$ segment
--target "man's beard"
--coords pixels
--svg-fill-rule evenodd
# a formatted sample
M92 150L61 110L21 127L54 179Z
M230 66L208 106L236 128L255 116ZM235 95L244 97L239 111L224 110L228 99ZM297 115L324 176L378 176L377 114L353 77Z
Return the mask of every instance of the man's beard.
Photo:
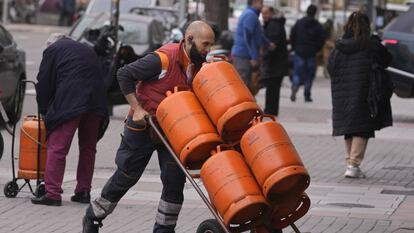
M193 64L198 68L200 68L202 64L206 61L206 56L201 54L198 50L194 42L193 41L190 51L190 59Z

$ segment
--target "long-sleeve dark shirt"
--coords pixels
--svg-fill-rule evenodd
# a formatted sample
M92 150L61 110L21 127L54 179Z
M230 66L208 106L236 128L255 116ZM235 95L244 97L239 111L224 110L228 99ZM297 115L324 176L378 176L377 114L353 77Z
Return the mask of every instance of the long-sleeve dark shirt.
M158 79L159 75L160 75L162 70L161 61L159 57L156 53L150 53L143 57L119 69L117 73L117 77L121 91L125 95L135 92L136 88L136 81L145 81L154 80Z

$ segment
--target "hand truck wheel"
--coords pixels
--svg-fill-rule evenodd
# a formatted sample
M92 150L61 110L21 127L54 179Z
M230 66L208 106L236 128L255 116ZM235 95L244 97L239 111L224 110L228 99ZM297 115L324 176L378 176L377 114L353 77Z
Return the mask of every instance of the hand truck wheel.
M224 232L218 221L215 219L206 219L208 220L204 220L198 227L196 233L224 233Z
M5 196L9 198L13 198L17 196L19 189L19 188L16 182L15 181L11 181L7 183L6 184L4 187L4 192Z
M45 195L46 193L45 185L43 184L39 184L36 188L35 193L36 197L40 197Z

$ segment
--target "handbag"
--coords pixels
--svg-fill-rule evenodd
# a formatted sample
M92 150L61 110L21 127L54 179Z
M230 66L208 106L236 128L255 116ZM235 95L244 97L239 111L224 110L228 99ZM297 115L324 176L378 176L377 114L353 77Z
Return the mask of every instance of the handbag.
M393 84L390 78L384 69L376 63L372 61L369 77L369 85L367 101L371 118L376 118L379 112L379 108L383 105L384 101L389 101L393 93L393 88L394 90Z
M262 80L261 74L259 69L256 70L252 72L250 82L248 88L252 94L254 96L258 93L260 89L264 87Z

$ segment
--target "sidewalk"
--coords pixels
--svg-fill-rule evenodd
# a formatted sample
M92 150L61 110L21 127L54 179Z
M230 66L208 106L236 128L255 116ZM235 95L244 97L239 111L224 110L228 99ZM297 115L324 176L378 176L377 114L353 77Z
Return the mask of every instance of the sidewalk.
M376 134L376 138L369 142L366 158L361 168L366 172L367 179L343 179L345 149L343 139L331 137L331 104L329 80L319 78L315 80L313 91L314 103L304 103L300 89L296 103L289 101L290 89L286 78L282 90L280 116L278 120L284 125L311 176L311 184L307 191L312 201L311 211L296 223L301 232L341 232L373 233L382 232L414 232L414 99L404 100L394 96L392 100L395 121L394 127L386 129ZM0 232L69 232L81 232L81 222L86 206L69 201L75 185L77 139L75 139L67 163L64 185L63 207L48 207L32 205L29 200L31 196L26 189L13 199L6 198L0 192ZM140 182L126 194L113 213L105 221L101 232L113 232L118 233L137 232L144 233L151 232L161 188L157 161L154 157ZM92 197L97 197L105 182L115 169L114 156L119 142L122 120L128 109L124 106L117 106L107 133L99 145L92 193ZM178 224L177 233L195 233L198 225L205 219L213 217L191 185L187 182L185 193L185 202ZM11 171L9 153L10 139L5 137L6 143L5 153L0 163L0 186L11 180ZM262 90L257 97L257 101L263 105L264 94ZM288 226L283 232L293 232Z

